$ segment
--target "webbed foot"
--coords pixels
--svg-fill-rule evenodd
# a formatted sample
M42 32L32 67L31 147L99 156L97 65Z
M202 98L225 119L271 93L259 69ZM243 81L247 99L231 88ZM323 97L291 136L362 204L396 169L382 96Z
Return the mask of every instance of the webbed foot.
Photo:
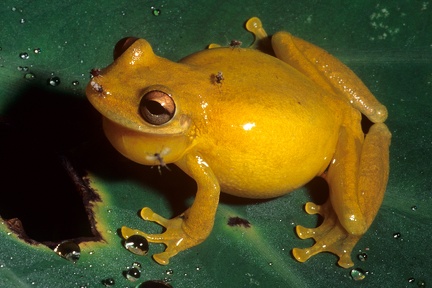
M121 235L125 240L134 235L139 235L145 237L150 243L162 243L166 245L165 251L161 253L153 255L153 258L158 264L165 265L169 264L169 259L178 253L189 248L197 245L205 239L196 239L187 234L184 230L184 223L183 214L173 219L166 219L155 213L150 208L146 207L141 210L141 216L144 220L153 221L166 228L166 231L160 234L148 234L141 231L123 226L121 229Z
M324 217L323 223L318 228L307 228L300 225L296 226L296 232L299 238L303 239L312 238L317 242L312 246L308 248L295 248L291 251L295 259L300 262L304 262L314 255L315 255L321 252L331 252L339 257L338 265L344 268L352 267L354 264L350 256L353 248L361 237L361 235L353 235L347 232L340 223L337 216L332 207L329 199L326 203L320 206L310 202L306 204L305 209L308 214L318 214Z

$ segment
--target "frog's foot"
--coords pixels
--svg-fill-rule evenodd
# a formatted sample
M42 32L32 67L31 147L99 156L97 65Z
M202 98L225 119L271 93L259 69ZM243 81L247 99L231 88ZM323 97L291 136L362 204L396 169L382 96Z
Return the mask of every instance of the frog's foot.
M121 227L122 238L127 239L131 236L138 235L145 237L150 243L162 243L166 245L165 251L161 253L153 255L153 258L158 264L165 265L169 264L169 259L178 253L189 248L197 245L205 239L195 239L186 233L183 228L184 221L182 215L179 216L173 219L166 219L155 213L150 208L146 207L141 210L141 216L144 220L153 221L166 228L166 231L160 234L148 234L139 230L131 229L127 227Z
M353 235L347 232L340 223L337 216L332 207L329 199L326 203L321 206L310 202L306 204L305 209L308 214L319 214L325 218L323 222L318 228L306 228L300 225L296 226L296 234L302 239L313 238L316 242L312 247L301 249L295 248L291 251L295 259L300 262L304 262L314 255L323 252L331 252L339 257L338 265L344 268L352 267L354 264L351 259L351 251L361 237L361 235Z
M252 45L251 44L251 48L255 48L258 46L258 42L269 38L266 32L263 27L261 20L257 17L253 17L249 19L248 19L245 25L246 29L254 35L255 39Z
M252 17L245 22L245 28L254 35L254 42L248 48L263 50L267 52L272 50L271 47L270 39L267 34L263 27L261 20L257 17ZM231 40L229 46L233 48L237 48L241 46L241 41L235 40ZM218 44L213 43L208 45L207 49L218 48L222 46Z

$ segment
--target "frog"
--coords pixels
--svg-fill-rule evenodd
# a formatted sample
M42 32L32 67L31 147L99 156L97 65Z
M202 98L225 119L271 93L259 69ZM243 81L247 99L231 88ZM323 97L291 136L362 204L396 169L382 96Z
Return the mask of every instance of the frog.
M254 35L255 41L251 47L211 45L176 62L156 55L148 40L132 37L124 38L115 45L114 62L105 68L95 70L86 90L87 99L102 116L104 134L114 148L128 159L143 165L163 167L175 165L196 182L196 193L192 205L183 213L171 219L163 217L147 207L142 208L140 215L143 220L154 222L164 227L164 232L152 234L123 225L120 233L124 240L136 235L146 238L148 242L165 244L165 250L152 256L161 265L168 265L172 257L201 243L208 238L213 228L221 191L239 197L254 199L267 199L280 197L298 189L317 177L323 178L328 184L328 200L320 205L310 202L305 204L305 213L322 215L323 221L319 227L311 229L297 224L295 231L300 239L313 238L315 243L310 247L296 247L291 250L291 258L303 263L320 252L331 252L338 257L338 265L344 268L353 267L352 250L374 221L383 200L389 176L389 152L391 133L385 123L389 113L355 73L330 53L283 30L268 36L259 17L252 17L245 24L245 28ZM366 132L361 126L364 116L371 123Z

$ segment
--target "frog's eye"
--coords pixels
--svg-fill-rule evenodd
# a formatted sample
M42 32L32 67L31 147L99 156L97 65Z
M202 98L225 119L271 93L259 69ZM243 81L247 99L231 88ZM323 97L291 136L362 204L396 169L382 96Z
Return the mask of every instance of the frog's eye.
M174 101L171 96L164 92L156 90L147 93L143 96L140 102L139 108L139 112L143 119L150 124L157 125L161 125L166 123L170 121L174 116L176 107Z
M127 37L122 39L117 42L114 48L113 54L114 60L115 60L123 54L135 41L139 39L140 38L132 37Z

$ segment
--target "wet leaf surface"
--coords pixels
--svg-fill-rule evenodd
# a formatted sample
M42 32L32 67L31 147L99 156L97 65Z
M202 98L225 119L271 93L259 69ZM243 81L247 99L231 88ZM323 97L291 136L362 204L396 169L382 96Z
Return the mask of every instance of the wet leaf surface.
M341 1L258 1L240 2L202 1L161 1L154 3L139 1L106 1L97 5L92 2L63 1L51 2L5 0L0 10L2 33L0 44L0 198L1 213L5 220L21 218L21 223L14 221L16 227L34 235L32 221L41 223L36 232L49 238L37 240L59 242L65 238L88 237L79 242L81 253L76 263L63 259L45 245L25 242L9 229L6 220L0 226L0 287L104 287L108 278L115 281L115 287L129 286L152 280L168 281L173 287L250 287L257 286L288 287L347 287L363 285L369 287L408 287L430 283L431 252L432 188L430 161L432 154L432 106L430 101L432 82L432 40L431 5L425 1ZM195 183L174 167L162 170L162 175L154 168L139 166L118 155L101 135L99 118L87 102L84 93L91 69L105 66L112 61L113 47L118 40L127 36L147 38L158 55L176 60L202 49L211 42L229 45L231 38L240 41L246 46L254 39L241 25L252 16L260 16L268 33L286 30L326 49L351 67L389 110L388 125L392 133L390 180L382 208L367 234L360 240L353 255L357 277L365 278L354 282L350 269L336 267L336 257L330 254L321 254L303 264L297 263L290 254L292 247L306 247L312 243L297 238L294 233L294 225L314 226L320 220L303 212L304 202L319 199L323 188L319 181L286 196L268 201L243 200L227 196L222 197L213 232L204 243L175 257L168 267L159 266L149 257L164 248L151 243L148 256L139 256L126 251L116 230L125 224L150 232L160 231L160 227L141 221L136 213L145 205L167 217L178 215L190 204L195 190ZM58 155L67 155L100 197L100 201L78 201L65 196L66 190L55 185L55 179L71 179L56 162ZM137 261L141 264L139 281L132 283L123 274ZM226 225L234 217L245 219L250 227ZM94 214L94 221L84 219L89 206ZM103 240L93 238L92 225L101 233Z

